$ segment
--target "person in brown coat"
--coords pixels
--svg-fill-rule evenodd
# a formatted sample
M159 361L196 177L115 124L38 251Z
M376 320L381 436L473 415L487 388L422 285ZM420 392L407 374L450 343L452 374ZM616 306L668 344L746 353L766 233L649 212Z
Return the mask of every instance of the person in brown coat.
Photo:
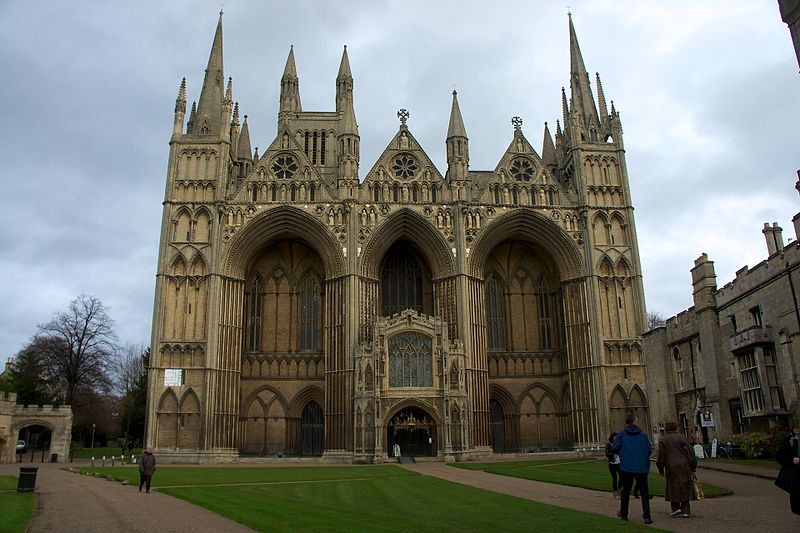
M150 492L152 477L156 469L156 460L151 447L147 447L142 454L139 465L140 479L139 492L143 491L142 488L146 483L146 493Z
M692 473L697 469L697 459L693 451L692 446L686 437L677 433L677 423L668 421L665 425L666 435L660 438L658 444L657 467L660 475L666 475L665 499L671 502L671 517L681 517L688 518L690 514L690 501L692 497Z

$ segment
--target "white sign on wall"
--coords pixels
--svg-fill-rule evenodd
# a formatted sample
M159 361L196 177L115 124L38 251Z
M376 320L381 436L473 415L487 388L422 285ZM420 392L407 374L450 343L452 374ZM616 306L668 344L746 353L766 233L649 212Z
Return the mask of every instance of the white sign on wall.
M701 413L701 427L714 427L714 419L712 411L705 411Z
M183 369L165 369L164 380L164 386L181 386L183 383Z

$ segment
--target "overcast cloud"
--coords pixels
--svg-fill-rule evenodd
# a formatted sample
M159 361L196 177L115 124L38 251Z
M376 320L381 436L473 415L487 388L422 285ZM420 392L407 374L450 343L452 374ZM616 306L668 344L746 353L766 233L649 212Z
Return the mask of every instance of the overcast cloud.
M0 136L0 224L0 357L15 355L41 324L83 292L95 295L108 305L121 340L149 343L157 253L173 105L181 77L187 77L189 101L198 99L220 3L179 1L143 2L7 0L0 9ZM800 168L798 141L800 78L787 27L781 20L776 0L706 1L574 0L570 3L587 70L600 73L606 95L621 113L648 308L669 317L691 305L690 267L703 251L715 262L720 287L746 264L752 267L766 256L763 222L779 222L786 238L795 238L790 219L798 210L795 170ZM355 104L362 144L362 178L397 130L396 110L410 110L409 127L443 174L446 169L444 145L454 85L470 139L471 170L493 170L512 137L511 116L522 116L526 136L540 152L544 121L553 127L561 114L560 88L570 79L566 8L560 2L508 1L432 1L266 2L227 0L224 18L225 75L234 77L234 95L249 123L253 146L267 147L275 135L280 78L290 45L294 45L304 110L334 110L335 80L343 45L347 45L355 83Z

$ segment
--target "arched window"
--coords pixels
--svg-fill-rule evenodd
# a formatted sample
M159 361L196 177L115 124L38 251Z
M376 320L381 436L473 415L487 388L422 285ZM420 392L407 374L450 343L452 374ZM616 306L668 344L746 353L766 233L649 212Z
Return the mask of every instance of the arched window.
M676 346L673 350L673 356L675 363L677 388L679 391L684 389L684 374L681 354L678 348Z
M431 199L432 203L436 203L437 201L437 195L438 189L434 184L431 188Z
M399 200L399 187L396 183L393 187L393 200L394 202L398 202Z
M315 185L312 182L309 186L309 199L311 202L315 201L316 191Z
M296 199L296 188L295 184L292 184L290 188L290 199L291 201L295 201Z
M487 346L489 351L496 350L506 350L506 326L505 303L505 293L503 285L497 277L492 276L486 284L486 293L485 295L486 311Z
M432 338L413 332L406 332L394 336L389 339L389 375L390 387L432 387Z
M494 200L495 204L500 204L501 202L501 198L500 189L499 185L494 188Z
M425 312L425 300L424 295L425 283L429 282L429 278L425 276L415 254L406 246L400 246L389 251L381 264L381 292L382 316L390 316L406 309L411 309L421 312Z
M380 200L380 188L378 184L374 184L373 187L373 201L375 202L379 202Z
M300 296L300 316L299 339L299 350L318 350L319 346L320 314L320 307L319 288L317 280L310 276L306 278L301 287Z
M418 188L416 184L412 184L412 202L415 203L418 201Z
M271 201L273 201L273 202L277 200L277 186L273 184L271 188Z
M262 297L262 282L260 276L257 275L253 281L250 288L248 307L248 312L247 337L245 345L247 346L248 351L255 352L260 350L260 345Z

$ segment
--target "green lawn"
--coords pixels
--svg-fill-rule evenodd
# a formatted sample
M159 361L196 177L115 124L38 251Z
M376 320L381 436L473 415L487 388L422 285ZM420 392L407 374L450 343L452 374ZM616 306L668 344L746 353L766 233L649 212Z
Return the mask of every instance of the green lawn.
M100 460L105 455L109 461L112 456L119 458L121 450L120 447L105 447L101 448L97 447L98 448L85 448L77 450L73 450L73 457L75 458L90 459L93 455L96 460ZM125 454L128 461L132 453L137 459L142 455L142 448L135 448L128 453L127 449Z
M535 460L506 462L470 463L459 463L451 465L461 468L486 471L491 473L583 488L600 491L611 492L611 480L606 459L559 459L539 461ZM651 473L648 480L648 484L651 495L663 497L665 484L664 477ZM732 490L703 483L704 495L710 498L731 494ZM702 472L697 476L702 483Z
M260 531L325 532L369 531L374 532L430 531L455 530L462 532L504 531L509 532L587 530L597 531L643 530L644 526L633 522L623 523L616 519L556 507L461 485L421 475L390 465L370 466L312 467L159 467L153 480L159 491L188 501ZM81 468L120 480L137 481L139 475L134 467Z
M26 531L27 527L33 516L33 513L36 507L36 498L32 492L20 493L16 492L17 478L13 476L0 476L0 511L0 531L7 533L22 533ZM14 490L10 492L5 492L9 490Z

